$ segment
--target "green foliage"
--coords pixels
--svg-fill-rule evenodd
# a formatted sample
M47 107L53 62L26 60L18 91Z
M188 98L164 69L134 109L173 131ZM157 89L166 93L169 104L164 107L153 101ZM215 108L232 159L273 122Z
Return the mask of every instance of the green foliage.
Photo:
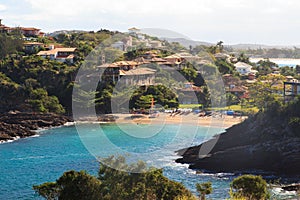
M0 62L0 72L10 79L10 83L14 83L14 87L11 87L12 91L10 92L18 94L18 99L14 100L10 109L19 109L23 110L29 109L28 104L32 106L36 105L40 108L35 109L35 111L40 111L47 112L48 109L58 113L63 113L62 105L58 106L60 103L69 110L71 109L71 98L72 88L70 88L70 84L74 78L78 67L68 66L66 64L44 59L38 56L15 57L9 56L1 61ZM39 88L46 91L48 93L38 97L37 94ZM0 89L0 95L3 94L3 98L11 99L12 98L6 95ZM44 103L48 105L44 105L49 108L43 108ZM46 94L50 98L46 98ZM42 100L45 97L46 99Z
M238 59L237 57L238 62L243 62L249 64L251 64L249 60L249 57L246 56L244 52L242 52L238 57Z
M279 76L261 76L256 83L252 84L250 88L250 96L254 102L254 105L260 109L261 110L266 110L271 107L274 102L278 101L282 95L281 96L281 92L283 89L283 81L286 79L282 76L278 75Z
M31 91L30 98L28 101L31 106L33 111L42 112L51 112L61 114L65 112L64 108L60 105L57 97L55 96L48 96L48 92L45 90L41 88L39 88Z
M260 76L264 76L273 72L272 68L277 67L279 66L277 64L272 62L268 59L265 60L261 60L256 64L257 66L253 68L258 71L258 75Z
M230 194L231 198L236 199L244 198L245 199L249 200L254 199L261 200L265 199L269 199L270 195L267 189L267 184L265 180L260 176L250 175L243 175L236 178L231 182L230 187L231 189Z
M163 171L160 169L148 169L144 162L139 162L131 164L127 164L124 157L116 157L118 158L113 157L106 158L101 161L107 165L101 164L100 166L98 178L92 176L82 171L78 172L74 171L65 172L55 183L45 183L37 186L33 186L33 188L38 194L47 199L54 199L71 200L75 199L90 200L98 199L109 200L157 200L155 199L176 200L182 199L191 200L195 200L195 197L181 184L170 180L163 175ZM138 173L132 173L134 172L140 172Z
M17 52L22 50L23 44L23 42L20 37L13 36L15 35L10 36L4 33L0 33L0 59L2 59L6 57L8 55L13 53L17 53Z
M220 73L223 74L233 74L234 70L235 72L235 67L230 63L225 60L219 59L215 61L215 65L217 66Z
M60 193L60 189L57 184L56 182L47 182L40 185L34 185L33 188L38 194L48 200L52 200L57 199Z
M163 85L158 85L154 86L150 86L146 88L141 87L132 95L129 103L130 109L137 108L142 108L146 109L150 108L150 107L152 99L153 97L155 104L158 104L166 108L178 108L179 104L175 93L173 93L170 89Z
M181 70L178 71L185 77L186 81L187 80L191 82L191 81L194 82L194 81L197 76L197 72L194 68L190 67L186 68L185 68Z
M199 194L199 196L201 200L205 200L205 195L210 194L211 194L213 190L212 187L212 183L210 182L207 182L203 183L196 183L196 188Z
M101 181L83 171L77 172L73 170L66 172L55 182L45 183L37 186L33 186L33 189L43 197L49 200L53 199L68 200L80 199L81 200L96 200L101 199Z

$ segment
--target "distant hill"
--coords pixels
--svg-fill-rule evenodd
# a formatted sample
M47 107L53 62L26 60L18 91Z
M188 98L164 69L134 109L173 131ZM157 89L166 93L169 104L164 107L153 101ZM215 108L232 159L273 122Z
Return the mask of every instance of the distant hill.
M77 30L60 30L58 31L57 31L47 34L49 36L54 37L60 34L69 34L78 33L87 32L89 31Z
M161 38L159 39L165 40L169 42L177 42L181 44L183 46L187 48L189 48L190 45L194 47L199 45L203 45L208 46L214 45L214 44L206 42L198 41L191 40L183 38Z
M155 36L162 40L165 40L169 42L176 42L180 43L180 44L188 49L190 45L194 47L199 45L203 45L208 46L214 45L218 42L214 43L213 43L202 41L196 41L188 38L183 35L177 33L169 30L159 29L146 28L141 30L141 33L143 33L151 36ZM292 49L295 47L300 48L300 45L275 45L253 44L233 44L227 45L225 40L224 42L226 48L227 47L231 48L235 50L252 49L252 50L259 49L270 49L274 48L279 49ZM53 37L57 35L62 33L67 34L87 32L89 31L77 30L60 30L48 34L48 35Z
M290 46L288 45L272 45L256 44L237 44L233 45L225 45L228 46L234 49L261 49L259 48L264 49L270 49L274 48L279 49L291 49L296 46L297 47L299 47L299 45Z

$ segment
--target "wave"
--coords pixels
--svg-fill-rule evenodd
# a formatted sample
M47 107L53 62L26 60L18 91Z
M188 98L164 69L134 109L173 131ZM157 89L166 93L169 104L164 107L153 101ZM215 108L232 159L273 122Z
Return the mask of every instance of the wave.
M4 141L0 141L0 144L11 143L21 139L25 139L30 138L40 137L40 135L38 134L36 134L34 135L22 138L18 136L14 137L12 138L14 139Z
M13 137L13 139L2 141L0 141L0 144L10 143L15 141L21 138L18 136L17 137Z

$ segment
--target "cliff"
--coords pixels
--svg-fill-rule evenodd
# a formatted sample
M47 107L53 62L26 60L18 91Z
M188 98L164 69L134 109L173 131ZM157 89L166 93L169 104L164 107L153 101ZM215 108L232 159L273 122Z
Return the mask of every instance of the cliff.
M239 124L227 129L225 133L220 134L216 143L208 155L203 156L199 156L199 149L213 140L208 141L200 145L177 151L182 157L175 162L190 164L190 169L197 169L202 171L217 172L255 172L271 173L274 174L300 176L300 132L299 119L298 115L300 115L298 102L283 108L277 108L267 112L259 113Z

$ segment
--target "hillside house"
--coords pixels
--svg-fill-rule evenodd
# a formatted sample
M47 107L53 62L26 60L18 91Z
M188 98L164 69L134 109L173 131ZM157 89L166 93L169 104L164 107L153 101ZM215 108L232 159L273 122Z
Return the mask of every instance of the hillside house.
M11 28L7 26L6 27L3 23L2 25L2 19L0 19L0 33L6 33L10 32Z
M48 58L52 60L56 60L60 62L68 62L73 63L74 61L75 54L76 48L56 48L45 51L40 51L40 52L36 54L45 58Z
M284 97L284 101L287 102L293 99L300 94L300 82L284 82L284 91L283 93Z
M36 36L41 36L40 31L42 29L39 29L31 27L28 28L24 27L20 27L19 29L24 36L26 37L30 37L34 36L38 37Z
M39 42L28 42L24 43L24 49L26 53L34 53L39 50L43 47L44 47L44 44Z
M251 73L255 73L254 74L258 72L256 70L252 70L252 66L246 63L242 62L239 62L235 64L234 65L236 69L240 74L240 75L244 75L248 76L250 72Z
M161 48L162 46L162 42L161 41L153 40L148 42L149 47L154 48Z
M134 61L118 61L120 62L115 62L111 64L104 64L100 66L98 66L99 70L104 70L102 76L101 78L100 76L100 81L110 81L115 82L122 81L120 82L126 85L153 85L154 83L155 74L156 70L144 67L139 67L139 63Z
M15 30L19 30L25 37L38 37L38 36L42 37L46 34L45 33L40 31L41 29L30 27L9 27L2 24L2 19L0 19L0 33L9 33Z
M140 67L138 68L126 71L124 70L120 70L120 82L125 84L126 85L132 85L145 86L154 85L155 75L156 70L144 67Z
M121 69L123 71L128 71L137 68L139 65L139 63L134 61L119 61L111 64L104 64L97 67L101 70L105 70L103 73L102 77L100 77L100 81L111 81L115 82L119 81L121 77L120 73Z
M185 86L182 88L177 89L178 96L178 100L180 104L199 104L199 100L198 98L202 96L203 97L202 89L201 88L196 86L192 83L191 82L187 82L183 85Z

